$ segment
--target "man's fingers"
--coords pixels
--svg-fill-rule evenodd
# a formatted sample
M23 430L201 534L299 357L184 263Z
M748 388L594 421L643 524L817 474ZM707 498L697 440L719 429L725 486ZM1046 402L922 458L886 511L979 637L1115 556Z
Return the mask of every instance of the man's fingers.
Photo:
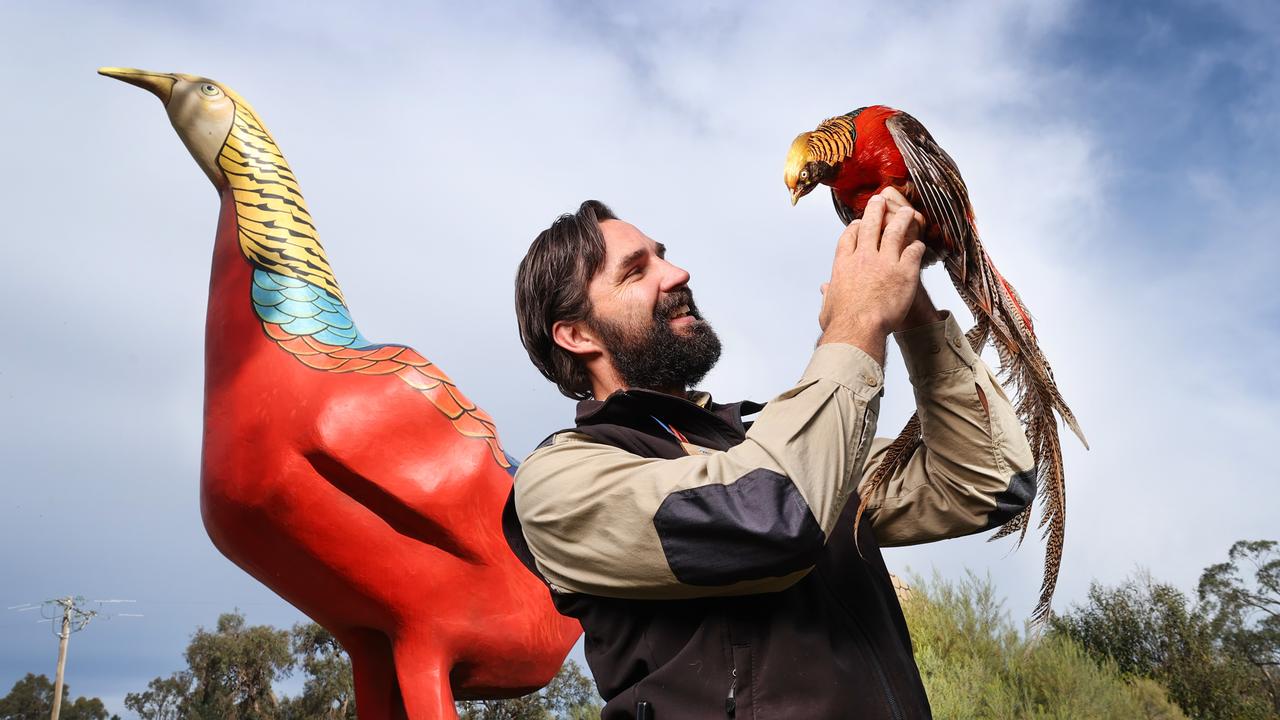
M906 263L918 273L927 247L919 239L915 239L903 249L901 257L902 262Z
M887 186L878 194L885 198L887 210L890 214L898 212L903 207L908 207L913 209L916 222L923 228L925 225L925 219L923 215L912 206L903 193L896 188L891 186Z
M877 195L871 197L867 205L860 223L857 240L857 250L862 250L874 252L879 249L883 228L886 202L883 197Z
M842 232L838 240L837 251L837 255L852 253L856 247L860 224L860 220L854 220Z
M897 189L891 186L888 186L880 191L879 195L885 199L889 212L895 212L900 208L904 206L910 206L910 204L905 196Z
M904 206L890 217L884 230L881 243L881 250L892 254L895 258L900 256L903 250L915 237L909 237L910 230L915 227L914 212L908 206Z
M905 236L904 248L919 239L923 237L924 221L923 217L919 212L913 211Z

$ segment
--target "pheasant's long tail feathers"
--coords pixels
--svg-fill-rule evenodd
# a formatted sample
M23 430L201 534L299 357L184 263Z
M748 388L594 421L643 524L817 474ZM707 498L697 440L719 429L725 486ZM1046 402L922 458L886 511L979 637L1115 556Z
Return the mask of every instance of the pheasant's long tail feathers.
M1031 617L1038 622L1047 619L1060 567L1065 531L1066 504L1063 463L1055 411L1088 447L1073 414L1056 386L1051 368L1034 334L1030 315L1013 286L996 270L974 233L971 252L983 260L982 273L987 276L985 286L995 290L990 320L1002 342L995 343L1005 381L1014 391L1016 412L1024 427L1036 464L1041 516L1039 525L1046 541L1044 572L1040 597ZM1020 545L1030 524L1030 507L1003 526L992 539L1017 534ZM975 294L971 275L966 283L955 282L961 295L967 299ZM976 310L977 302L969 302Z

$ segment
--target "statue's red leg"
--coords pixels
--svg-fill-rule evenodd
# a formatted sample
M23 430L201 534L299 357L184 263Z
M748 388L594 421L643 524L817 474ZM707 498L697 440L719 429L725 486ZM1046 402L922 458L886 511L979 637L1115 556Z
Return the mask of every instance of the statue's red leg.
M342 635L339 639L352 661L358 716L362 720L408 720L401 696L390 640L380 632L372 630L356 630Z
M455 719L456 715L450 682L449 669L440 650L429 644L413 638L401 638L395 641L394 650L396 669L405 709L409 720Z

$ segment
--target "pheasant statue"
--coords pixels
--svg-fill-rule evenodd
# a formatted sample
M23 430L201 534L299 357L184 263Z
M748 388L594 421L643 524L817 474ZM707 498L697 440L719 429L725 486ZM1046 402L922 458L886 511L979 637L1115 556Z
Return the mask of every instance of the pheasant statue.
M1060 394L1048 361L1038 344L1029 312L1010 283L999 273L980 242L967 189L956 165L920 122L907 113L884 106L871 106L822 121L815 130L798 135L789 149L783 176L794 204L821 183L830 186L837 214L844 225L860 218L870 198L889 186L901 191L925 217L926 263L941 260L977 323L968 333L969 342L978 353L992 339L1003 371L1017 394L1016 410L1023 423L1036 460L1042 514L1040 523L1047 541L1044 573L1039 600L1031 616L1036 620L1046 619L1058 576L1065 533L1066 500L1062 456L1055 411L1088 448L1074 415ZM913 416L868 480L866 490L874 490L921 442L920 418ZM999 529L996 538L1018 533L1020 543L1029 525L1030 506Z
M501 448L493 420L467 399L443 371L407 345L370 342L357 330L292 171L254 109L228 87L204 77L105 67L99 73L144 88L160 98L179 137L218 191L220 202L206 322L206 385L200 509L210 538L227 557L333 633L351 656L360 718L454 718L454 699L508 697L536 690L552 678L581 631L577 623L555 613L546 586L519 563L503 538L502 515L514 464Z

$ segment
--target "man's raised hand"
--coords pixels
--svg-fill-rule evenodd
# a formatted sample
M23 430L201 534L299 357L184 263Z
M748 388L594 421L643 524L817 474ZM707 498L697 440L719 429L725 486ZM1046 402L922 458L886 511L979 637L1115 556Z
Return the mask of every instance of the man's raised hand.
M818 319L824 333L818 344L838 342L851 344L860 348L883 366L886 336L902 323L913 301L919 282L920 268L925 248L919 238L921 215L900 200L901 195L886 200L887 191L870 199L862 218L849 225L842 234L837 246L830 280L825 287L823 308ZM896 211L890 211L890 205L897 205Z

